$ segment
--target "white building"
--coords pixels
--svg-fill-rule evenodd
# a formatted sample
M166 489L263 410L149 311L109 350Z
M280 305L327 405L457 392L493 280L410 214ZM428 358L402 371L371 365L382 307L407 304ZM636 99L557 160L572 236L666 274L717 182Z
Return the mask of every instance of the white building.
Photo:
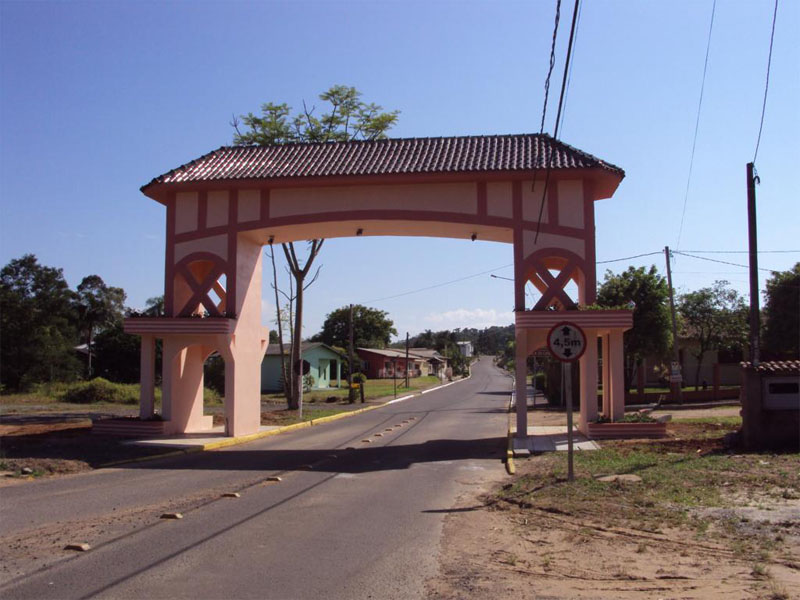
M463 356L468 358L473 356L474 349L473 348L472 342L468 341L461 341L456 343L457 344L462 355Z

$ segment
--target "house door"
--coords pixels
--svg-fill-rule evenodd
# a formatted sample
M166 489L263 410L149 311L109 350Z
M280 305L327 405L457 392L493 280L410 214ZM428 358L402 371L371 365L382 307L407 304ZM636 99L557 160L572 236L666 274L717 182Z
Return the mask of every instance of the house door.
M330 365L331 361L327 359L319 359L319 379L316 384L316 387L323 388L329 387L330 373Z

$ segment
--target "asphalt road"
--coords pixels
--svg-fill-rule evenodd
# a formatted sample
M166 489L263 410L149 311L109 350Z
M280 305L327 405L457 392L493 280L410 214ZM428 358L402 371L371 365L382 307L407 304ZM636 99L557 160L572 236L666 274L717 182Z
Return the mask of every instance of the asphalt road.
M443 520L463 494L504 477L506 410L511 381L485 358L474 365L471 379L360 415L218 451L154 461L0 489L0 598L284 598L422 598L426 578L435 576ZM82 553L63 551L65 543L88 542L93 549ZM181 520L164 520L159 515L172 510L184 514ZM220 497L223 492L239 492L239 498Z

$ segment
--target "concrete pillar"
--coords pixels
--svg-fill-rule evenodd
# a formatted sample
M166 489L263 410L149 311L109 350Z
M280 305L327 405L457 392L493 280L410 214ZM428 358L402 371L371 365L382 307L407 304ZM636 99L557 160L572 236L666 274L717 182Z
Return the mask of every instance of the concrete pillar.
M152 335L142 335L141 340L140 363L140 419L146 420L154 416L154 406L155 396L154 392L155 380L155 337Z
M580 369L580 412L578 426L581 431L585 433L588 431L588 422L597 420L597 386L598 382L597 371L597 332L593 328L584 330L587 342L587 346L583 356L579 359Z
M165 429L166 433L184 433L210 430L212 425L212 416L203 416L203 365L207 352L200 344L189 345L185 340L164 338L163 367L162 412L164 418L168 423Z
M527 439L527 429L528 425L527 414L527 358L528 354L527 349L527 336L525 330L517 328L515 335L515 381L516 403L516 437L520 439Z
M337 388L341 388L341 359L337 359L336 361L337 367Z
M624 415L625 400L624 369L623 336L623 332L620 328L611 331L609 338L610 384L611 382L610 414L609 416L612 421L620 420Z
M610 417L611 412L610 405L611 392L610 387L610 360L609 356L610 350L609 348L610 344L609 335L604 333L601 337L602 346L601 350L602 356L602 414L606 417Z

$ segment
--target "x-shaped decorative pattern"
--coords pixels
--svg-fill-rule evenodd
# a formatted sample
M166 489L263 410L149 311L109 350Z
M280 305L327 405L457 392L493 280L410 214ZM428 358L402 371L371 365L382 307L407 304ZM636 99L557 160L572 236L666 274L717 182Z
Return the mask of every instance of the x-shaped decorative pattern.
M533 308L533 310L542 310L546 309L554 302L558 302L566 309L576 308L576 305L566 292L564 288L568 283L576 267L575 262L570 258L565 265L560 271L557 277L554 277L546 267L540 262L534 263L534 272L533 276L538 277L544 288L542 292L542 296Z
M225 309L226 292L218 280L224 273L224 266L217 264L213 265L207 275L199 281L185 263L178 268L178 272L183 278L192 290L192 295L186 303L179 314L180 317L191 316L200 304L207 310L210 316L218 317L222 316L220 311ZM215 304L208 294L213 289L221 299L219 305Z

